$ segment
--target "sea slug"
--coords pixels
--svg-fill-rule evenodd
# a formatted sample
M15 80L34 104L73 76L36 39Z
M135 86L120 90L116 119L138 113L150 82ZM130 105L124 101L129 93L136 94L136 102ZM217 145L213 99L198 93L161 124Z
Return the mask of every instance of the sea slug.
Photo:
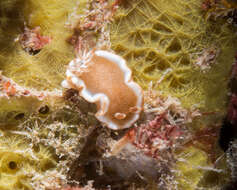
M132 81L131 76L131 70L127 66L125 60L119 56L107 51L98 50L94 52L86 55L88 56L82 56L82 58L78 58L70 62L66 74L66 80L62 82L62 86L66 88L74 88L78 90L81 96L89 102L96 103L98 112L96 114L97 119L106 124L110 128L116 130L130 127L139 117L139 113L141 112L143 103L143 96L142 91L139 85Z

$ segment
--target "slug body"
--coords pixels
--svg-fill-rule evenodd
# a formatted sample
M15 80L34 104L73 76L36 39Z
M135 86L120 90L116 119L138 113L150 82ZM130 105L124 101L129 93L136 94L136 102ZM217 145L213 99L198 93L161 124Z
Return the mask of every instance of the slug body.
M109 52L99 50L101 51L96 51L87 59L82 59L78 58L70 62L66 73L67 79L63 81L62 86L68 88L74 88L79 90L80 95L89 102L96 103L98 112L96 114L97 119L106 124L110 128L116 130L130 127L139 117L140 111L142 110L143 100L142 90L138 84L132 81L131 74L131 70L127 66L125 60L119 56Z

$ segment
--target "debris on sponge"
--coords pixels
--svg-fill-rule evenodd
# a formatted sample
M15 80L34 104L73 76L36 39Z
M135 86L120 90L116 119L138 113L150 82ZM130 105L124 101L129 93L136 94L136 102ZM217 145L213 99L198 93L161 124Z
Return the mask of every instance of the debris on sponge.
M21 96L30 97L35 97L39 99L40 100L42 100L49 97L59 98L62 97L62 92L58 90L52 91L54 92L44 91L37 91L37 90L24 87L23 87L19 85L11 79L6 77L2 75L1 70L0 73L0 98L4 97L9 99L11 97L23 97Z
M211 67L217 63L217 60L216 60L219 54L219 50L217 48L213 47L210 48L206 49L205 49L197 59L195 63L195 65L199 67L203 72L205 72L211 68Z
M201 7L206 13L206 18L209 19L209 18L215 20L219 18L225 19L227 22L227 23L237 26L237 2L233 0L204 0L201 6Z
M51 37L43 36L40 33L40 27L36 27L32 29L29 29L29 28L25 26L24 31L18 38L19 42L24 50L29 53L32 54L33 54L39 51L46 45L50 43L52 39Z
M68 24L70 28L72 28L74 31L73 35L69 38L68 37L68 42L73 45L76 55L83 49L87 51L96 47L98 49L105 48L103 49L110 48L110 39L109 35L108 24L112 21L113 17L114 14L118 7L117 2L111 3L108 0L102 1L93 0L89 2L89 7L85 14L84 15L80 15L79 21L75 22L75 21L70 24Z

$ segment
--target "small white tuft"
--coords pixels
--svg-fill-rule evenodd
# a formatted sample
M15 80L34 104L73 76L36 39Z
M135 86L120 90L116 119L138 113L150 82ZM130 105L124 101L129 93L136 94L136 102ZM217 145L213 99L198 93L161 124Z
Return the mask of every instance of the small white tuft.
M66 76L69 77L73 77L74 76L71 71L67 70L66 72Z
M73 67L77 65L76 64L74 60L73 60L69 63L69 67Z
M64 88L70 88L70 87L69 83L65 80L63 82L62 80L61 86Z

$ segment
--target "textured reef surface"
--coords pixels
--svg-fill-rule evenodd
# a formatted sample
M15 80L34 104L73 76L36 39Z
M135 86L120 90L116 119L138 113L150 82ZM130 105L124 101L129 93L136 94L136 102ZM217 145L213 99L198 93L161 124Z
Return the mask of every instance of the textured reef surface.
M150 0L146 1L124 1L115 18L111 28L111 37L112 49L124 57L128 62L129 66L133 69L134 77L143 88L147 88L152 80L153 88L161 91L165 94L173 95L180 98L184 105L190 106L197 104L198 106L213 109L222 109L224 105L222 100L227 94L226 87L228 80L222 80L228 77L235 52L236 40L233 31L227 24L220 21L210 22L205 21L203 14L200 8L200 0L187 1L183 0L175 1L161 1ZM214 54L218 54L216 62L218 63L212 70L205 74L195 67L199 57L212 48ZM218 92L219 87L224 90ZM221 29L218 25L222 25Z
M237 17L237 2L228 0L13 0L0 0L0 190L7 190L125 190L144 189L155 190L216 190L235 189L237 184L237 139L237 82L237 59L236 55L237 45L236 29ZM86 96L83 89L90 89ZM137 119L130 120L132 114ZM100 119L107 115L108 120ZM116 121L112 128L111 121Z

